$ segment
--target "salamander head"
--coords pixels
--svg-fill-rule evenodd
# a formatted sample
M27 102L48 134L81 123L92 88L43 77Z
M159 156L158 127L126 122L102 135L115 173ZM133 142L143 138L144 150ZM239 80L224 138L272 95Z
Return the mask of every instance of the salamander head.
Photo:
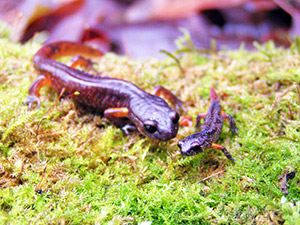
M151 138L163 141L169 140L173 138L177 135L178 130L179 114L175 110L171 109L167 103L162 99L156 96L152 96L155 97L155 101L151 101L136 102L136 104L132 104L130 107L131 114L129 115L129 119L133 122L139 131L143 134Z
M204 145L203 140L202 141L200 137L200 139L195 137L195 135L191 135L178 142L178 146L180 150L181 154L188 156L192 156L200 153L204 151L205 149Z

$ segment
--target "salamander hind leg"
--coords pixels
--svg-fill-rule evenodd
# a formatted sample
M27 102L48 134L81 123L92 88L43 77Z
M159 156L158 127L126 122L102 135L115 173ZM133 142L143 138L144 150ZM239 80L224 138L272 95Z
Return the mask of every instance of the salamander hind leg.
M35 104L38 109L40 106L40 101L39 97L40 95L39 93L42 87L46 86L50 87L51 85L51 80L48 76L42 75L41 75L37 77L30 86L28 92L29 95L28 96L25 102L28 106L29 111L30 110L33 109Z
M163 96L174 105L176 111L179 112L187 112L186 108L184 106L182 101L175 96L172 92L161 86L159 86L154 89L153 94L160 97L161 96Z
M234 118L230 115L222 111L222 116L229 122L230 128L229 128L233 135L236 134L238 134L238 129L235 122Z
M133 124L129 119L128 116L128 109L126 108L109 108L104 111L104 117L117 127L122 129L126 134L129 134L131 130L136 130L136 128Z

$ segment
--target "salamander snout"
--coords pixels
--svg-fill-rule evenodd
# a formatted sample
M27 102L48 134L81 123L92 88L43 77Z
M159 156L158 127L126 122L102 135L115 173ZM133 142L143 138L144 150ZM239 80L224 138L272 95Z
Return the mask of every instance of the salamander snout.
M180 150L181 154L188 156L192 156L197 154L203 152L203 150L200 143L196 142L197 141L191 142L188 141L190 140L185 139L178 141L178 146Z
M130 108L131 114L130 112L129 118L136 126L141 133L151 138L162 141L167 141L175 137L178 133L179 121L180 116L175 110L171 109L167 103L162 99L156 96L151 96L151 100L147 99L148 102L133 99L131 102Z
M158 120L148 120L144 121L143 128L141 131L143 133L152 138L157 139L163 141L167 141L175 137L178 131L178 119L176 118L175 117L169 126L164 126L167 124L163 123L159 123L161 122Z

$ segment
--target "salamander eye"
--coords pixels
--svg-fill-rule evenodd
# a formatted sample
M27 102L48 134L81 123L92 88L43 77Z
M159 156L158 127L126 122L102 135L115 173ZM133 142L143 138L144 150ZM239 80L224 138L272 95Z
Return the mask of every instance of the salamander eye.
M194 146L189 149L190 152L197 153L202 152L202 150L200 146L198 145L199 146Z
M173 123L178 123L179 119L179 117L180 117L178 113L177 112L173 118Z
M177 145L181 151L182 145L182 141L179 141L177 144Z
M148 120L144 122L144 128L147 133L152 134L156 132L157 130L157 122L154 120Z
M147 124L145 125L144 126L145 130L149 133L152 134L157 131L157 127L155 125L151 125Z

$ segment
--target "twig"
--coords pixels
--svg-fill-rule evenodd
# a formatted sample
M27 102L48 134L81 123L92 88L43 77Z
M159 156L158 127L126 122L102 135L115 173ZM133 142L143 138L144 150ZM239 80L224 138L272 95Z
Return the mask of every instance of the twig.
M205 178L199 181L202 182L211 178L218 175L223 173L227 171L225 170L221 170L223 171L220 171Z
M41 184L45 175L45 170L46 172L47 165L46 165L42 173L42 176L40 181L36 187L35 192L39 194L43 193L42 192L41 188Z
M291 119L294 120L294 118L292 110L289 102L288 101L288 105L287 103L289 110Z

